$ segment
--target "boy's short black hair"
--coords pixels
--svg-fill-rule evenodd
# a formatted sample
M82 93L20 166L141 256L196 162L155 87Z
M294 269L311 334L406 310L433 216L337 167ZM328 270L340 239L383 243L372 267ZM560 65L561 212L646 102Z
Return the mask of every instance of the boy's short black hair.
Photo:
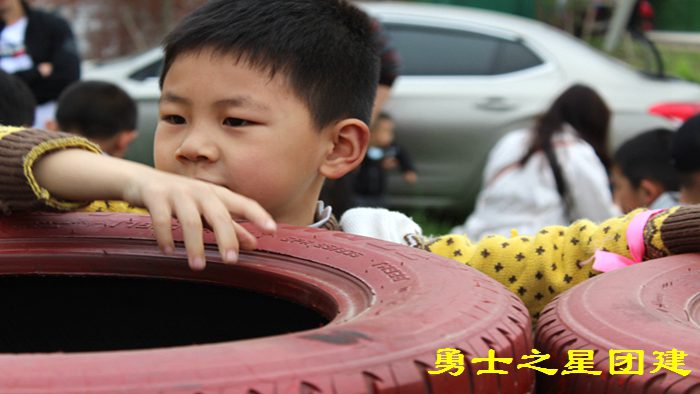
M164 62L160 80L161 86L171 66L178 56L210 49L217 55L231 55L253 67L269 72L271 77L280 72L287 80L293 92L306 104L317 127L321 128L341 118L353 117L369 123L379 75L378 57L373 30L368 16L349 2L341 0L216 0L207 3L185 18L164 40Z
M136 129L137 109L135 102L126 92L119 87L111 83L103 81L79 81L70 85L59 97L56 112L56 120L60 130L76 133L88 138L104 139L112 137L122 131Z
M0 124L10 126L31 126L34 124L35 116L36 100L30 88L19 78L0 70Z
M673 191L679 190L679 177L672 164L671 151L671 144L674 132L667 129L660 128L647 131L638 135L622 144L614 154L614 162L619 168L624 176L628 178L633 187L638 188L644 178L661 183L666 190Z

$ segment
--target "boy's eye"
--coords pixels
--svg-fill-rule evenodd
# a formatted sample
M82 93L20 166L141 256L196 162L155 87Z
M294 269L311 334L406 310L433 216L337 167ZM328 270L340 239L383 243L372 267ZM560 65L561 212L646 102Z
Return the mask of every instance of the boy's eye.
M184 124L185 122L185 118L181 116L177 115L164 115L161 119L166 122L168 123L175 124Z
M230 118L226 118L223 122L224 125L232 127L246 126L251 124L251 122L241 119L228 117Z

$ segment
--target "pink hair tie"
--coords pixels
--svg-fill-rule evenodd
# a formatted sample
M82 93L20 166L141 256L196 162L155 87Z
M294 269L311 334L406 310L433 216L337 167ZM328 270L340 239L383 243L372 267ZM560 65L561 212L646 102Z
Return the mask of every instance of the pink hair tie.
M641 262L644 255L645 249L643 233L647 222L654 216L664 210L659 209L645 211L637 215L631 220L626 233L628 246L630 251L631 259L611 252L607 252L599 250L594 255L595 261L592 268L601 272L608 272Z

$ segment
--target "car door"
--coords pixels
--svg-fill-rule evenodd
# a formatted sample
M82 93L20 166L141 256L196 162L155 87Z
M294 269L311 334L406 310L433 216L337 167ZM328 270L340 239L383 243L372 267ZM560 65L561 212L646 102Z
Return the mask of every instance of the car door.
M553 95L561 87L561 78L555 65L532 50L529 45L515 34L474 28L467 24L401 16L397 17L385 16L381 19L392 45L397 51L401 60L400 76L395 83L390 100L385 108L397 121L397 141L414 157L419 174L419 183L407 186L397 175L390 179L390 204L400 207L446 207L465 212L471 208L480 184L482 169L489 150L505 132L525 125L546 106Z

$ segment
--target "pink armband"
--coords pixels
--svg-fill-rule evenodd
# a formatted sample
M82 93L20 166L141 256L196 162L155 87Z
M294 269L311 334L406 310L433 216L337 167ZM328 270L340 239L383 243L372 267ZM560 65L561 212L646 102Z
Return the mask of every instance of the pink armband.
M595 261L592 267L595 270L602 272L608 272L641 262L645 252L644 238L643 233L647 222L654 216L664 210L659 209L655 210L648 210L637 215L631 220L626 233L627 241L632 259L613 253L599 250L595 252L594 257Z

